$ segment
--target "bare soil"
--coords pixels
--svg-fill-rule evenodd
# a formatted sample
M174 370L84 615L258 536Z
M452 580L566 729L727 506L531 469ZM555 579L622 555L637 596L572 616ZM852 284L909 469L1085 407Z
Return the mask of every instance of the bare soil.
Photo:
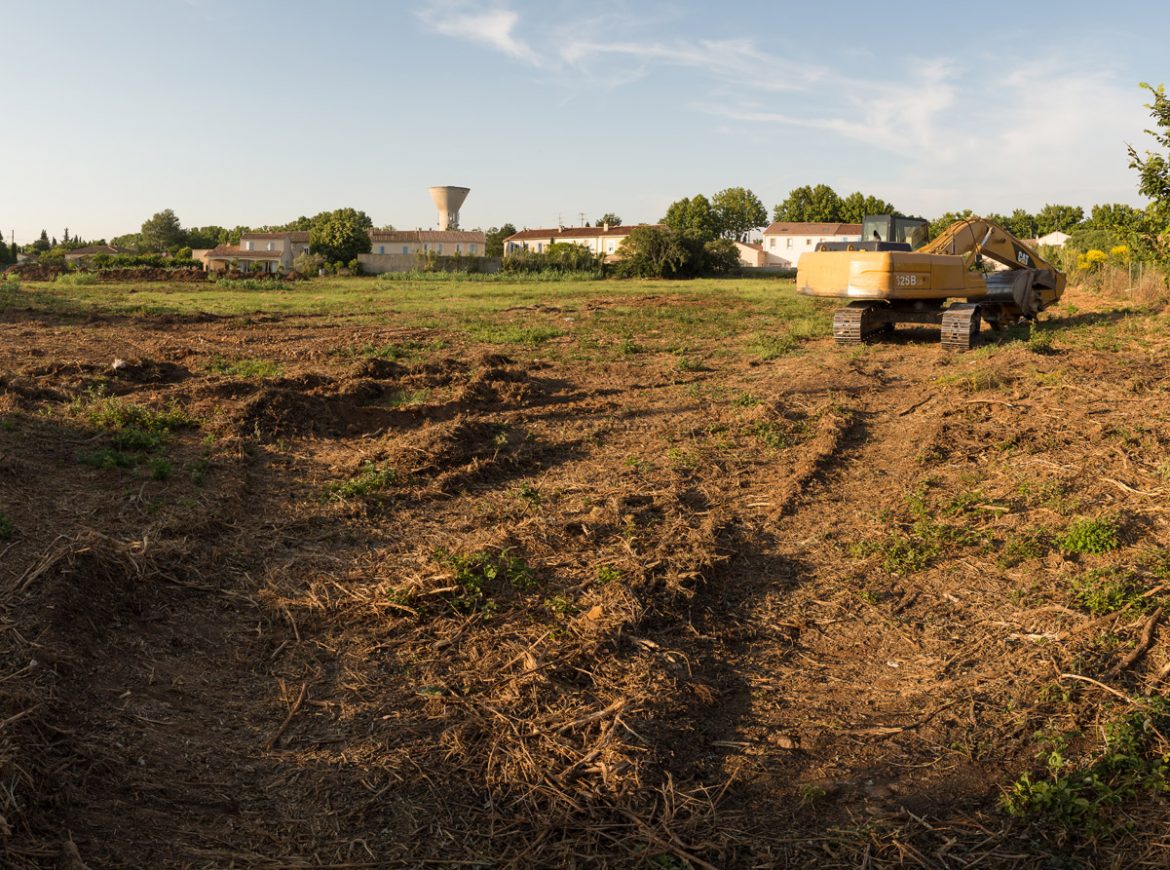
M849 351L819 339L772 361L720 355L718 340L696 339L688 359L650 350L576 360L557 339L536 347L475 343L462 333L316 318L74 317L18 310L0 313L0 515L11 527L0 538L0 863L15 867L698 866L1166 866L1168 803L1157 786L1102 808L1100 832L1006 813L1000 797L1025 773L1041 778L1039 734L1065 734L1070 765L1101 753L1103 724L1162 691L1169 653L1157 603L1170 533L1170 375L1166 316L1073 293L1078 313L1056 313L1043 340L1015 334L960 357L941 353L931 330L906 330L887 343ZM129 446L100 409L132 406L179 414L149 446ZM1132 572L1141 595L1117 609L1087 609L1076 582L1094 572ZM1119 540L1104 553L1075 554L1058 541L1082 517L1114 523ZM390 345L417 349L394 360L346 350ZM224 361L274 360L279 370L257 376ZM716 294L686 305L720 307ZM672 305L669 292L641 304Z

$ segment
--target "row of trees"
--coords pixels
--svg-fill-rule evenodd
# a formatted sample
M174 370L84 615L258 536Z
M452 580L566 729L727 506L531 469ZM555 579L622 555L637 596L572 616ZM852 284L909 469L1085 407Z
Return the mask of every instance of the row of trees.
M751 190L743 187L730 187L716 193L710 198L702 194L678 200L670 205L661 223L681 233L692 232L705 241L721 238L744 241L750 232L767 223L767 213L761 201Z

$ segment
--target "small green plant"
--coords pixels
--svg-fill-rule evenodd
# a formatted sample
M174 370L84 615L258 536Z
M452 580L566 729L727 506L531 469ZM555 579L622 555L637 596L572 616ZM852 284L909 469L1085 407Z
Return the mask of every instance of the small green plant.
M467 555L450 553L442 550L436 553L436 561L454 572L454 582L459 592L450 602L454 609L463 613L481 613L489 615L498 610L498 604L492 597L493 587L508 587L519 592L529 591L537 584L534 572L520 557L510 555L505 549L496 553L481 551Z
M643 353L645 350L642 346L636 343L627 337L622 339L618 346L618 352L623 355L631 355Z
M332 484L328 487L328 494L335 500L343 500L357 498L368 498L383 492L397 482L397 471L391 467L380 467L368 461L362 467L359 474L345 481Z
M165 457L157 456L151 458L148 463L152 478L157 481L164 481L168 479L171 473L171 463Z
M13 536L15 532L15 527L5 514L0 513L0 540L10 540Z
M734 401L733 404L738 407L752 407L760 404L763 401L749 393L745 392L739 395Z
M800 342L796 337L788 333L780 335L759 335L749 344L749 351L763 361L771 361L789 355L799 348Z
M1094 616L1106 615L1143 603L1142 590L1134 573L1117 569L1101 569L1090 571L1072 581L1074 592L1079 603Z
M997 556L997 564L1002 568L1010 568L1015 567L1029 560L1043 557L1049 550L1051 546L1051 540L1048 534L1042 531L1025 531L1009 536L1004 542Z
M165 434L175 429L197 426L197 421L176 406L172 406L165 410L157 410L113 397L91 396L88 405L82 404L81 406L92 423L101 427L114 430L134 428L146 433Z
M0 418L0 430L11 432L16 429L16 421L11 418L6 417L4 418Z
M555 615L563 617L569 617L579 612L580 608L573 602L563 595L557 595L550 598L546 598L544 601L545 608Z
M1072 554L1104 554L1120 547L1120 535L1121 529L1119 521L1113 517L1081 518L1071 522L1057 542L1062 551Z
M517 498L534 507L539 505L541 501L540 493L538 489L528 482L523 482L516 492Z
M104 470L110 470L118 468L132 468L137 464L134 457L124 452L111 448L104 448L96 451L79 453L77 458L80 463Z
M146 451L153 450L161 446L164 434L160 431L150 431L131 426L115 430L112 436L113 445L120 450L137 451Z
M623 575L620 569L610 565L602 565L597 568L596 575L597 582L602 585L606 585L621 580Z
M705 371L705 367L702 362L688 357L680 357L677 363L677 369L681 372L696 372Z
M1170 701L1159 697L1145 699L1138 706L1106 725L1104 745L1096 757L1079 762L1069 759L1061 742L1040 754L1042 770L1035 775L1025 773L1005 791L999 805L1010 815L1078 836L1107 834L1125 824L1118 817L1124 804L1147 795L1164 795L1170 788L1167 775L1170 752L1164 735L1170 732Z

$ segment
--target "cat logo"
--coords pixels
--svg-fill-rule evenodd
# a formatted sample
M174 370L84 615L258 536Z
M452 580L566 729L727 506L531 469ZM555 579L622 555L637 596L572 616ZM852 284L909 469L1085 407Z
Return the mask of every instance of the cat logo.
M1019 263L1028 268L1031 264L1029 255L1024 251L1021 250L1017 252L1016 258Z

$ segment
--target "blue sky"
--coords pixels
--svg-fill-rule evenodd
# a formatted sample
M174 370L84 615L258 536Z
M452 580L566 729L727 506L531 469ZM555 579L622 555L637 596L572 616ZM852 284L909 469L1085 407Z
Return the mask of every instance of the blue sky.
M1002 212L1057 203L1140 202L1124 145L1150 145L1141 81L1170 83L1164 37L1170 30L1170 3L1023 3L727 2L460 0L284 2L203 0L7 1L2 4L5 88L0 155L0 233L28 242L44 228L95 239L133 231L153 212L172 207L185 225L262 225L342 206L362 208L380 225L429 228L436 220L426 187L450 183L472 188L462 214L464 226L575 224L613 210L630 222L658 220L673 199L741 184L753 189L769 209L795 186L824 182L843 194L859 188L926 217L961 208Z

